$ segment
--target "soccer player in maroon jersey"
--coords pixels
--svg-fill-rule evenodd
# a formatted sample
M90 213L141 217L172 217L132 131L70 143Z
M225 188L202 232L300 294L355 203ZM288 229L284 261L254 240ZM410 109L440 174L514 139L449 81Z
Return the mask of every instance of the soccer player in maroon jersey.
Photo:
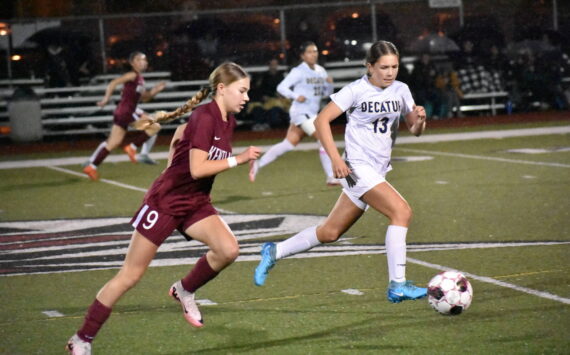
M109 154L123 142L129 126L134 122L142 117L146 116L141 109L137 108L139 100L146 101L151 99L165 88L165 82L160 82L150 90L145 90L142 73L147 69L148 65L146 55L140 52L134 52L129 55L129 60L132 70L111 81L107 87L103 99L96 104L102 108L107 104L116 87L122 84L123 88L120 101L113 114L113 124L109 138L100 144L86 163L83 171L93 180L97 180L99 176L97 168ZM137 133L133 140L122 147L133 163L137 163L136 147L144 144L142 153L137 160L148 164L156 164L148 155L161 125L156 123Z
M216 174L259 157L260 148L251 146L237 156L232 156L231 138L236 124L234 113L240 112L249 100L250 76L236 63L224 63L215 69L209 77L210 88L201 90L183 106L171 113L160 113L154 118L150 118L148 124L152 125L155 121L162 122L176 118L192 110L212 91L213 100L195 109L188 122L177 129L172 140L168 166L156 180L145 196L142 205L131 221L135 228L122 268L99 292L87 312L83 325L69 341L67 347L73 354L90 354L92 340L111 313L111 309L121 296L139 281L162 243L175 230L179 230L184 236L205 243L210 250L199 259L190 272L170 287L170 295L181 304L185 319L194 327L203 327L202 316L194 300L194 295L197 290L215 277L238 257L239 249L237 240L228 226L217 213L210 200L210 193Z

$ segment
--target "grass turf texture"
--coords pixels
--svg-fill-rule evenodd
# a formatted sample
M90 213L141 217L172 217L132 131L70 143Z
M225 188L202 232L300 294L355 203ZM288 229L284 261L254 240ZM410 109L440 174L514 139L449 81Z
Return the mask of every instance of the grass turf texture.
M454 353L464 351L479 354L498 352L503 354L562 353L567 349L569 307L515 291L474 281L475 299L471 308L459 317L446 317L435 313L424 300L393 305L385 300L385 256L330 257L306 260L284 260L273 270L266 287L258 288L252 285L251 274L255 265L251 262L236 263L199 292L199 299L208 298L219 305L201 307L207 326L199 330L190 327L182 317L180 307L166 295L171 282L186 272L187 267L169 267L151 268L137 287L127 294L115 308L114 312L94 343L94 352L102 354L260 353L341 353L351 351L377 353L400 351L407 353ZM10 300L2 310L1 351L6 354L59 353L68 336L75 331L97 290L115 271L108 271L3 278L3 300ZM497 250L414 253L413 257L434 261L494 276L528 269L527 256L538 260L547 253L564 258L564 252L558 247L525 248L522 256L519 249L505 248ZM544 273L528 284L541 288L567 279L567 271ZM435 270L411 265L408 273L426 281ZM41 311L56 308L67 317L47 319ZM482 265L481 260L498 260L510 260L507 270L499 263ZM349 295L339 291L354 287L364 292L362 296ZM559 267L552 257L544 267ZM25 297L21 297L22 290L32 290Z
M285 259L272 272L265 288L256 288L251 281L255 262L237 262L197 293L199 299L210 299L219 305L201 307L207 326L202 330L191 329L184 321L179 306L166 295L171 283L186 273L191 266L150 268L140 284L123 298L93 345L96 354L156 353L161 354L212 353L394 353L452 353L463 351L480 354L565 353L569 347L570 316L568 305L472 279L475 297L471 308L459 317L443 317L432 311L425 300L392 305L386 301L385 288L387 283L385 254L306 259ZM570 172L568 168L522 164L433 154L433 159L419 162L396 162L388 178L414 208L414 220L408 235L408 243L487 242L570 240ZM0 354L60 353L68 337L76 330L97 291L117 270L6 277L0 278ZM139 206L144 193L80 178L45 168L0 170L0 221L69 218L131 216ZM291 152L262 170L255 184L248 183L246 165L218 175L213 195L215 206L239 213L292 213L326 215L339 196L339 189L326 187L316 152ZM417 252L409 253L409 257L569 298L570 292L568 267L569 245ZM569 135L544 136L396 146L394 157L441 152L530 161L570 164L570 152L530 155L506 153L507 148L556 148L570 145ZM147 189L165 165L163 160L158 166L134 165L128 163L104 164L101 169L102 177ZM369 210L347 234L353 244L383 244L387 219ZM438 270L408 263L408 277L425 285ZM41 311L57 310L67 316L49 319ZM348 295L339 291L350 288L362 290L363 296ZM65 167L80 172L80 167Z

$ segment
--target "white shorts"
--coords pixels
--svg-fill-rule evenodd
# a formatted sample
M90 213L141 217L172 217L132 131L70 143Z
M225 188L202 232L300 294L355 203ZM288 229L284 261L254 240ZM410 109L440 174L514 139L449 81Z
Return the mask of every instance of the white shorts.
M350 187L345 179L340 179L343 189L343 191L356 206L365 211L369 206L360 198L367 192L377 185L386 181L385 176L368 165L351 165L352 174L357 177L356 185Z
M316 129L314 125L314 121L316 120L316 115L302 114L298 114L294 115L290 115L291 121L293 124L301 128L308 136L312 136L315 133Z

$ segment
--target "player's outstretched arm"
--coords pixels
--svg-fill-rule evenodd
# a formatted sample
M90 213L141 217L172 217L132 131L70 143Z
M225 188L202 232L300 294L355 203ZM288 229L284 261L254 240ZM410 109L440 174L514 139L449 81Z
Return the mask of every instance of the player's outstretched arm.
M102 100L98 102L97 103L98 106L103 107L106 105L111 97L117 86L133 80L136 78L136 73L133 71L126 73L119 77L112 80L108 85L106 89L105 94Z
M160 92L164 90L166 86L166 82L162 81L161 81L152 88L152 89L144 91L141 96L141 100L144 102L147 102L151 100Z
M203 178L214 175L238 165L246 163L251 160L255 160L259 157L261 150L260 148L254 146L250 146L243 152L235 156L233 156L227 159L219 160L208 160L208 152L196 148L190 149L190 171L192 178L197 179Z

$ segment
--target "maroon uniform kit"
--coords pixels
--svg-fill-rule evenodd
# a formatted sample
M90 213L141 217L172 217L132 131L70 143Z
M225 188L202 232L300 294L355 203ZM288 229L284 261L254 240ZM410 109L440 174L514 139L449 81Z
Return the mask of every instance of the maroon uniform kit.
M176 228L182 233L191 225L204 218L217 213L211 202L210 193L216 175L198 179L191 178L190 170L190 149L199 149L208 153L208 160L221 160L229 158L232 153L231 141L236 123L235 118L232 114L228 114L228 121L223 121L220 110L216 102L212 101L195 109L189 120L182 137L175 147L172 163L153 184L145 196L142 206L133 218L131 222L138 232L159 246Z
M129 81L124 84L121 95L121 99L114 112L114 123L126 130L131 123L138 119L138 118L142 112L137 110L137 105L140 99L142 92L144 92L144 88L145 82L143 77L138 72L134 81Z

